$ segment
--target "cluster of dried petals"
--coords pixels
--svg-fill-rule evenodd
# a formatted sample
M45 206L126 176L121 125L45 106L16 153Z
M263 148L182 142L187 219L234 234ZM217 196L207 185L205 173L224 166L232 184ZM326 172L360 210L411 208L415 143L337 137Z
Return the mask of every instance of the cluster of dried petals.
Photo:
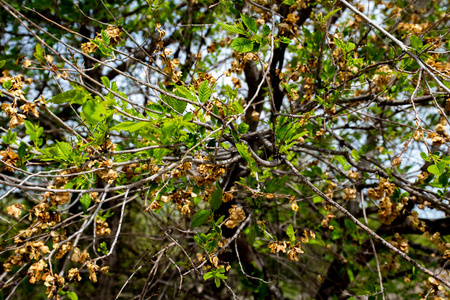
M434 235L427 231L426 230L423 234L423 236L424 238L429 240L431 243L435 245L437 250L443 253L445 253L446 250L450 249L450 243L446 243L440 236L440 234L439 232L435 232Z
M284 253L286 253L286 249L288 248L289 242L283 241L279 242L270 242L268 246L268 247L271 251L271 253L277 253L281 251Z
M10 272L14 266L18 266L22 265L25 261L23 256L21 255L11 255L10 257L6 259L6 260L3 264L4 271L6 272Z
M44 275L44 271L45 272L49 271L46 269L48 265L47 264L43 259L42 259L37 262L31 265L28 270L29 282L33 284L34 284L42 279Z
M290 250L289 248L288 254L288 258L292 261L297 261L299 260L298 257L299 254L303 254L304 252L301 248L300 244L296 244L298 245L294 245Z
M94 53L98 48L93 42L89 41L90 42L82 43L81 45L81 49L83 53L87 54Z
M100 201L101 200L97 197L99 196L98 192L91 192L93 193L89 193L89 196L92 201L99 203Z
M100 267L94 262L88 262L87 265L86 265L89 270L89 278L93 283L97 282L97 278L96 271L97 273L100 269Z
M335 226L329 225L329 222L337 216L330 212L327 212L326 218L321 221L321 226L324 227L328 227L329 230L333 230ZM325 209L327 209L326 207Z
M395 247L401 251L405 253L407 253L409 249L409 243L408 239L404 238L401 237L400 234L396 233L394 235L394 239L389 239L388 242Z
M103 169L95 171L95 174L99 176L102 180L106 181L111 184L118 178L118 174L116 170L112 169L112 167L113 163L111 159L108 159L108 160L100 162L99 166L98 167Z
M186 172L192 168L192 163L190 162L185 162L172 171L172 176L177 179L182 177L185 176Z
M422 139L424 135L423 134L423 130L424 129L420 128L414 132L413 138L417 141L418 141Z
M7 81L10 80L11 82L11 86L8 90L8 92L9 92L15 96L23 100L25 100L23 89L24 82L25 83L30 84L33 80L30 78L25 79L24 75L20 74L19 75L14 77L6 76L2 77L2 79L7 79L3 81Z
M246 217L243 209L236 206L237 205L232 205L232 209L231 207L229 210L230 215L228 219L225 223L225 226L231 229L235 227L240 223L245 220Z
M74 169L65 170L61 171L58 175L61 177L56 177L54 182L55 186L60 187L61 187L65 186L68 182L74 178L74 176L66 176L74 173L78 173L80 170L78 168L74 168Z
M244 53L234 52L231 56L235 59L231 64L231 68L224 72L227 77L231 76L231 73L242 74L243 71L247 63L247 62L254 61L259 61L259 58L257 54L250 52Z
M194 205L189 201L186 201L182 204L184 205L178 205L177 208L183 216L184 215L188 216L192 215L191 207Z
M5 103L3 103L2 102L1 107L10 118L9 126L10 128L14 128L24 123L24 118L25 120L26 116L17 112L17 107L16 109L15 105L16 104L12 105Z
M447 61L439 61L437 55L438 54L433 54L433 57L431 58L426 59L426 64L440 72L441 72L447 75L450 75L450 63Z
M429 132L427 138L431 139L434 146L435 145L441 145L445 143L446 141L447 140L443 137L433 132L430 133Z
M31 103L27 102L27 103L21 106L20 107L20 108L27 116L30 111L35 117L39 117L39 111L38 113L36 103Z
M115 46L121 41L122 41L121 34L122 34L119 28L114 26L108 26L105 32L110 38L110 45ZM84 43L81 44L81 49L83 53L88 54L95 52L98 48L96 44L92 42L92 39L91 41ZM103 40L101 36L101 33L97 33L96 36L95 40L101 43L103 42Z
M425 222L420 220L418 216L418 212L416 211L412 211L411 213L412 214L407 217L407 220L412 223L411 224L414 228L418 228L420 231L425 232L426 228L426 226Z
M6 166L6 170L13 172L15 170L10 166L15 166L16 164L16 162L18 162L20 158L19 157L9 146L6 150L2 151L0 151L0 156L2 156L2 160L5 164Z
M328 188L324 191L326 195L330 198L333 198L334 194L334 190L337 188L337 184L331 181L329 181L328 184Z
M438 124L435 126L435 130L437 134L444 136L447 138L449 137L449 135L446 131L447 127L447 122L445 118L441 118Z
M380 266L382 268L380 268L382 272L391 271L397 271L401 266L397 259L397 256L391 256L390 258L389 256L389 261Z
M125 175L125 177L130 178L140 173L138 168L141 168L142 171L142 169L141 165L138 163L133 163L123 166L122 171Z
M309 231L309 232L305 230L304 230L303 234L300 238L303 244L304 243L308 243L309 241L309 235L312 239L316 239L314 238L316 237L314 232L313 231Z
M233 84L236 89L242 88L241 87L241 83L240 79L233 77L231 79Z
M73 249L73 246L71 242L67 242L59 246L57 252L55 254L55 259L60 259L66 255L67 253Z
M345 187L344 192L343 200L350 201L356 199L356 189L354 188L346 188Z
M295 13L291 13L289 14L288 14L286 18L286 22L294 24L296 24L299 19L299 16Z
M399 31L405 31L410 34L419 35L429 28L431 24L430 23L426 23L420 24L414 23L400 22L397 27Z
M192 86L197 90L201 83L203 83L206 79L210 85L214 85L216 82L216 78L212 75L208 73L199 72L198 77L193 81Z
M46 293L48 298L50 299L57 295L59 288L63 287L65 283L65 281L64 277L62 277L55 273L53 273L53 275L49 272L41 278L45 281L43 285L47 287Z
M59 243L67 239L66 232L64 229L60 234L58 231L53 230L51 231L50 232L50 236L52 237L53 247L55 249L59 248Z
M150 209L148 210L156 211L162 208L162 206L160 202L156 200L154 200L150 205L147 210Z
M32 214L37 217L37 222L41 223L41 228L43 229L47 227L48 226L54 226L55 224L60 222L60 214L51 210L49 205L47 201L44 199L40 203L32 208ZM30 220L31 218L31 213L30 215Z
M108 223L104 220L100 218L97 218L96 221L96 234L100 236L106 235L110 235L111 234L111 230L109 227Z
M122 33L118 27L112 26L108 26L106 30L105 31L108 35L110 38L110 43L113 47L122 41L121 35L122 37Z
M84 264L86 261L86 260L90 258L90 256L86 249L82 251L84 252L81 252L80 248L76 247L73 250L72 256L71 257L71 261L78 263Z
M71 198L71 194L67 192L45 192L43 196L43 201L48 200L52 206L63 205L64 205L70 202ZM50 185L46 187L49 189L58 189L55 185ZM59 188L63 190L63 187Z
M68 272L68 277L69 281L73 281L72 280L76 282L77 281L81 281L81 277L79 273L79 269L77 268L71 268Z
M233 197L233 195L232 194L228 192L225 192L223 193L222 202L226 203L227 202L232 201Z
M31 226L24 230L20 230L18 234L14 236L14 243L17 244L21 244L25 241L22 238L34 236L41 233L42 232L42 228L34 225L38 225L36 224L32 224Z
M360 176L358 172L355 172L351 170L348 170L347 173L348 177L352 179L359 179Z
M25 207L23 204L14 204L8 207L7 206L7 211L8 215L12 215L16 218L19 218L22 211L23 209L24 211Z
M386 65L385 65L378 69L377 69L376 73L373 78L373 81L375 85L381 88L387 85L393 75L393 71Z
M388 225L389 225L400 215L400 211L397 205L391 202L389 197L385 197L380 200L379 204L378 217L381 223Z
M200 164L197 168L197 172L201 175L199 176L195 176L194 179L197 185L200 186L205 185L209 185L215 182L226 173L226 169L224 166L220 166L208 164Z
M313 100L314 90L315 87L314 80L315 82L314 78L310 77L306 77L303 84L303 90L304 94L303 99L307 102Z
M50 252L49 248L45 245L43 241L32 241L26 242L23 246L15 250L15 254L11 255L4 263L3 266L5 271L8 272L12 270L13 266L18 266L31 260L40 260L43 255Z
M375 189L368 189L368 197L373 200L375 201L383 197L387 197L392 195L394 192L395 188L395 184L391 183L387 180L385 178L381 178L379 182L379 186Z
M440 282L435 279L436 278L430 277L428 278L428 282L433 294L437 294L440 291L444 291L445 289L440 283ZM435 297L434 299L436 299Z

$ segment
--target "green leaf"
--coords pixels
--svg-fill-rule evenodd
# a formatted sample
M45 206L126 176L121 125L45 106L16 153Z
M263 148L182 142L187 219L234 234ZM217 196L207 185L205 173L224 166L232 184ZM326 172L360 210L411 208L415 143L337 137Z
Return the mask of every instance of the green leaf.
M3 143L8 144L13 144L17 137L17 133L12 131L10 128L6 134L7 135L3 135L2 138ZM26 119L25 122L27 122Z
M70 161L74 154L73 149L71 144L66 142L61 142L57 141L56 148L55 148L59 156L59 158Z
M339 9L336 9L327 14L323 19L323 23L324 22L326 21L330 18L342 8L337 8Z
M203 278L206 282L206 280L211 278L214 277L214 272L208 272L203 275Z
M427 170L430 173L436 175L440 175L441 173L439 169L436 165L432 165L428 167Z
M346 45L339 39L338 38L334 38L334 42L337 47L343 50L347 49L346 48Z
M25 157L27 150L28 147L27 146L24 142L21 142L19 147L17 151L17 154L22 162Z
M71 291L68 291L66 294L67 298L70 300L78 300L78 298L77 294Z
M256 235L256 231L254 227L251 227L247 235L247 238L250 245L253 245L254 241L255 243Z
M87 211L90 206L90 205L92 201L89 195L89 194L84 193L86 194L83 194L81 198L80 197L80 202L82 206L84 214L87 214Z
M421 39L414 35L411 35L410 39L410 43L413 48L418 51L420 51L422 49L423 45L423 43Z
M102 79L101 80L104 86L108 88L111 88L111 84L109 78L105 76L104 76L100 78Z
M255 33L257 32L257 26L258 28L256 21L252 18L244 14L241 14L241 17L243 22L249 29Z
M293 228L293 225L291 224L289 224L288 229L287 227L286 233L290 239L291 244L295 243L296 238L295 236L295 232Z
M349 268L348 267L347 271L350 282L353 282L355 277L354 278L354 274L353 271Z
M25 120L24 121L24 125L26 130L26 134L30 135L30 139L33 140L33 137L32 139L31 135L35 135L35 129L33 123L29 122L31 121Z
M315 196L313 199L313 203L321 203L323 201L322 197L318 196Z
M187 102L176 99L169 97L163 97L164 99L167 103L170 106L176 111L182 114L187 106Z
M241 122L238 127L238 131L240 134L244 134L248 131L249 127L249 125L247 123Z
M108 34L103 30L101 32L101 36L102 40L105 45L109 45L110 43L110 38Z
M270 27L266 24L264 24L262 30L264 36L268 36L271 32L271 31Z
M212 195L210 201L210 206L212 210L216 210L220 207L222 203L223 193L222 189L217 183L216 185L216 189Z
M6 61L7 60L1 60L0 63L0 68L1 68L5 65Z
M97 124L97 123L102 121L103 120L107 117L107 112L104 103L97 103L93 100L89 100L84 103L82 107L83 112L87 122L91 124Z
M9 90L12 86L11 80L8 80L3 82L3 87L7 90Z
M82 91L77 91L74 96L70 102L72 104L79 104L81 105L85 103L87 99L88 94Z
M211 91L209 87L209 82L206 80L200 84L200 85L198 89L200 102L204 103L205 102L211 97Z
M428 162L431 160L429 159L427 154L425 152L421 152L420 155L422 159Z
M220 26L226 30L227 30L234 33L240 34L247 35L247 33L244 28L240 28L237 24L231 25L223 23L219 23Z
M33 54L36 59L40 62L42 63L44 60L44 52L40 44L38 44L40 43L36 44L36 52Z
M210 211L208 210L200 210L194 215L192 219L191 228L193 228L198 227L202 225L206 222L210 215Z
M74 89L72 90L71 90L58 94L52 98L47 101L48 102L52 103L59 104L65 103L71 101L76 95L76 94L80 92Z
M148 122L137 122L139 123L133 122L122 122L110 128L110 130L114 130L118 132L123 131L135 132L136 131L147 126L152 125Z
M280 42L287 44L289 44L293 41L288 38L283 36L282 36L279 37Z
M114 82L111 82L111 90L115 92L116 93L120 92L119 91L118 87L116 82L112 81Z
M217 277L214 278L214 279L216 287L219 288L220 286L220 279Z
M192 101L196 101L197 99L195 95L194 95L192 91L185 87L186 86L181 85L176 87L175 94L178 96L183 97Z
M345 47L345 51L348 52L353 51L351 50L355 49L356 45L354 43L350 42L348 42Z
M282 4L289 5L290 5L290 6L295 4L297 2L294 0L286 0L282 2Z
M246 38L244 38L238 37L232 41L231 46L232 49L238 52L244 53L249 52L253 50L253 46L254 42Z
M242 157L247 161L251 158L251 156L247 149L243 144L237 143L235 145L237 149L241 156Z

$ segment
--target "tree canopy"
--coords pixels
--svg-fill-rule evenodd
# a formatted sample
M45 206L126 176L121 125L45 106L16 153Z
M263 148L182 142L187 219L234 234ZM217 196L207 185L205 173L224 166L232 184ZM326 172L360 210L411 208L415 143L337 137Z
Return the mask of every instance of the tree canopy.
M0 276L0 299L220 299L364 299L449 299L450 219L450 133L447 128L450 109L449 22L449 1L370 0L366 1L335 0L145 0L46 0L0 1L0 137L0 259L3 271Z

